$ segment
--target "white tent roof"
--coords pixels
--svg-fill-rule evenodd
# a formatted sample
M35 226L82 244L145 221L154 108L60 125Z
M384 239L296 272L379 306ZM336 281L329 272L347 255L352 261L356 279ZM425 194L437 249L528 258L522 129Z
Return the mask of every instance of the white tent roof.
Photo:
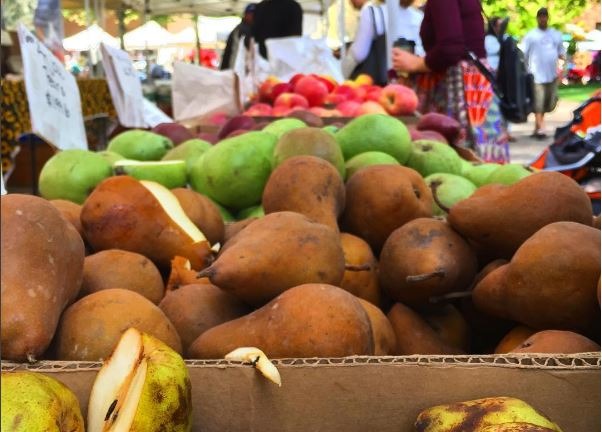
M198 28L201 44L206 43L210 43L220 41L225 41L230 33L240 22L240 18L236 17L222 17L218 18L201 16L198 21ZM192 45L196 44L196 35L193 27L188 27L172 36L172 44L183 46Z
M78 33L63 40L63 46L66 51L87 51L91 49L97 49L100 43L103 42L109 45L117 48L120 46L119 39L112 36L100 28L97 24L93 24L88 28Z
M155 21L148 21L143 25L131 31L124 34L124 44L126 50L143 49L154 49L173 45L173 37L174 35L162 27Z

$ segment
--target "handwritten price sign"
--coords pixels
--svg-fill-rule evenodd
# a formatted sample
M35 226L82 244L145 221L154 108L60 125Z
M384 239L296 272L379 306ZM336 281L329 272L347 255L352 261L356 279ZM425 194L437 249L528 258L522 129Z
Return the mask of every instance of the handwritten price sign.
M54 146L62 150L71 149L88 149L83 119L79 90L75 78L65 69L60 61L29 31L21 24L18 29L18 33L23 60L25 84L31 120L32 132L38 135Z

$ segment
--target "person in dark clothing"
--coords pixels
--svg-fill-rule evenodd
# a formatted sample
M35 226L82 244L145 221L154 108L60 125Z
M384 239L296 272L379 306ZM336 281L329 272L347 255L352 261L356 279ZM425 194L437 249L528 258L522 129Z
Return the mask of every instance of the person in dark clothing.
M262 0L256 7L253 26L253 36L259 45L259 51L262 56L267 59L267 50L265 44L265 40L271 38L276 38L302 35L302 23L303 15L301 6L296 0Z
M234 63L236 58L240 40L245 39L245 45L247 48L249 43L248 39L252 34L252 29L254 18L254 14L256 7L256 3L250 3L245 7L243 17L241 23L234 28L228 37L220 66L220 70L231 69L234 67Z

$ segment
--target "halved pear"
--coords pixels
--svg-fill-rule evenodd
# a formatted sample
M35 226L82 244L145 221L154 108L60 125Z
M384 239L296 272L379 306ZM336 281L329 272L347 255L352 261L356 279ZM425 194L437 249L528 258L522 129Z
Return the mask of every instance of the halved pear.
M139 253L150 259L163 270L169 270L172 257L181 256L189 259L194 270L201 270L210 264L214 258L210 243L199 229L187 216L176 197L170 190L155 182L147 181L139 181L129 176L115 176L107 179L97 186L83 205L81 219L86 238L94 251L109 249L121 249Z
M156 182L170 189L186 186L187 181L186 161L182 160L154 161L142 161L123 159L113 163L113 169L116 175L129 175L139 180L147 180Z
M88 407L88 432L122 432L190 431L192 426L191 384L187 368L181 356L157 339L134 328L130 328L123 334L111 356L104 362L93 384Z

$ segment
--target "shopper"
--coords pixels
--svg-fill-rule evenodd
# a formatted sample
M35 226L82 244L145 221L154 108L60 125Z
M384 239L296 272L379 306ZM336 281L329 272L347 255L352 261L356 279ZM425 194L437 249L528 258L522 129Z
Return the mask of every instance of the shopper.
M414 6L415 0L400 0L399 2L400 6L398 10L398 28L400 33L397 36L397 38L403 38L414 42L414 53L421 56L425 55L420 35L420 27L423 20L424 14L421 10Z
M500 45L500 36L502 21L501 17L493 16L488 20L487 31L484 41L488 64L494 72L497 72L499 64L501 43Z
M360 11L358 27L354 40L342 61L343 74L346 78L353 79L361 74L366 74L371 76L376 85L385 85L387 80L387 56L386 39L387 15L386 6L382 0L352 0L353 6Z
M538 27L528 32L523 41L525 57L530 71L533 75L535 84L534 100L535 126L532 136L539 139L546 138L544 126L544 114L554 110L557 102L557 84L558 60L565 58L565 51L562 41L562 34L554 29L548 27L548 12L546 8L540 8L537 13L537 19Z
M255 8L253 24L253 37L259 45L259 51L262 57L267 59L268 54L265 44L266 39L273 38L277 38L302 35L302 25L303 13L300 4L294 0L262 0Z
M233 68L239 46L240 40L244 40L245 45L248 49L249 43L248 37L249 39L252 34L252 29L254 14L256 3L250 3L245 7L243 17L241 21L232 31L228 37L220 66L220 70L231 69Z
M419 97L419 111L444 113L457 119L462 126L463 136L459 143L454 144L474 149L483 160L504 163L509 161L508 137L504 129L504 123L490 83L467 58L468 51L486 63L486 53L484 43L485 33L479 0L427 0L424 10L424 18L421 25L420 34L425 52L425 56L419 56L397 48L393 48L392 59L393 66L396 71L414 74L415 88Z

